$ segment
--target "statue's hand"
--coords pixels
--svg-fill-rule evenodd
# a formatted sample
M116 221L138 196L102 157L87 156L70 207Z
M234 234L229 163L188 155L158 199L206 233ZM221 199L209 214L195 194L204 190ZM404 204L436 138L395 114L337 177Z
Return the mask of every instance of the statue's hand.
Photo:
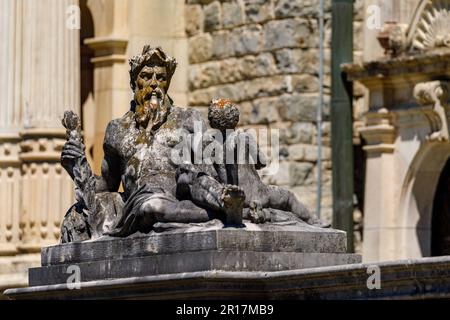
M62 150L61 157L61 164L69 174L72 178L74 176L73 169L76 165L79 160L85 158L85 147L83 143L79 140L73 137L69 137L69 140L65 144Z
M254 200L250 203L249 210L249 217L251 222L257 224L262 224L271 219L267 217L266 218L266 213L261 204L259 201Z

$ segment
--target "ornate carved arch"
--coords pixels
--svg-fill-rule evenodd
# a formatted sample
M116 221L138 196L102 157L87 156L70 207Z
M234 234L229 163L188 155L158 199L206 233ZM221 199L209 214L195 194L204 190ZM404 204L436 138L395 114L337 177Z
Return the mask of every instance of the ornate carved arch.
M407 52L412 52L423 51L441 48L450 48L450 0L421 0L415 12L411 23L407 31L406 37L406 41L408 48Z

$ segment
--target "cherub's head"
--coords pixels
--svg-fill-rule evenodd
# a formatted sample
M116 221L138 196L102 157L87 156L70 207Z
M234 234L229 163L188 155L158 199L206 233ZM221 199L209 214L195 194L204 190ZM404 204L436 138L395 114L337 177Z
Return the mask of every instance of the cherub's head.
M223 131L230 129L235 129L239 121L239 117L240 113L237 106L231 101L227 99L216 99L212 100L208 110L208 119L211 127L218 130Z

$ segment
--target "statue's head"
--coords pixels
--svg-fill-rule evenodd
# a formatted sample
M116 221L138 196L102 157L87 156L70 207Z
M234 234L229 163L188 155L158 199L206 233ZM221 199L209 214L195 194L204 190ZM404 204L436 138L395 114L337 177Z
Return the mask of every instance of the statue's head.
M142 54L134 57L130 60L130 83L134 93L134 99L136 103L136 120L146 128L150 121L153 129L162 124L165 120L170 107L169 99L167 95L171 79L175 71L177 64L175 59L167 55L160 47L154 48L147 45L143 49Z
M208 119L211 127L218 130L223 131L229 129L235 129L239 121L240 112L237 106L230 100L220 98L222 99L214 99L212 100L208 109Z

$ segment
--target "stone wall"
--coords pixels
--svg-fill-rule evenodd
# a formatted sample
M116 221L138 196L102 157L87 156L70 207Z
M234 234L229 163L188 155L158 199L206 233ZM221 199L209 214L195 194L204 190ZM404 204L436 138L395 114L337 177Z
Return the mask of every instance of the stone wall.
M316 206L317 171L317 128L316 121L319 87L319 24L318 20L319 0L187 0L185 9L186 31L189 43L189 96L189 105L205 110L211 99L215 97L229 97L241 106L241 127L261 127L280 129L280 169L277 175L264 177L264 181L289 188L313 211ZM323 184L322 217L331 221L332 203L331 182L330 113L330 53L331 31L331 0L326 2L325 31L326 50L325 67L325 100L323 118ZM362 1L355 1L355 60L361 56L363 8Z

